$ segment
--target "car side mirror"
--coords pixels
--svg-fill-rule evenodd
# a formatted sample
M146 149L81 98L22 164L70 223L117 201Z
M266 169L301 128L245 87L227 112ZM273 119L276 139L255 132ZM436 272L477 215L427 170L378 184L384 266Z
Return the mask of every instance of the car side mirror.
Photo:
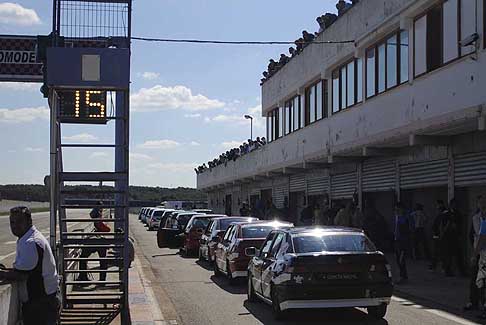
M252 257L257 256L257 249L254 247L247 247L249 248L245 248L245 255L249 257Z

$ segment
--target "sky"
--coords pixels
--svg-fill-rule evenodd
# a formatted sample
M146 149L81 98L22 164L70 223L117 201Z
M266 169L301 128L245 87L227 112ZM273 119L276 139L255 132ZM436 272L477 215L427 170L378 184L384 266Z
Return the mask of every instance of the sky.
M261 115L261 95L260 78L270 58L278 59L280 53L286 52L289 46L245 46L174 44L132 41L130 147L130 185L170 187L196 187L195 167L238 145L250 137L250 122L244 119L245 113L254 116L254 136L265 136L265 123ZM135 0L133 7L133 36L166 38L268 41L292 41L299 38L303 29L313 32L318 29L316 17L329 11L335 12L336 0L307 0L299 8L293 0L274 0ZM40 84L0 83L0 184L41 184L49 171L49 112L47 102L39 92ZM49 33L51 29L51 1L26 0L0 1L0 34L40 35ZM113 152L109 150L64 150L63 155L65 171L113 171ZM114 129L112 124L107 126L68 125L62 129L63 143L108 143L113 141Z

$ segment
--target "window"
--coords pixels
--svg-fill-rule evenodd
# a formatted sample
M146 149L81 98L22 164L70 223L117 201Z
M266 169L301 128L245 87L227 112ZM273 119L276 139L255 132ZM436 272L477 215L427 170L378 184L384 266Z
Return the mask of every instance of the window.
M270 136L268 137L269 141L273 141L283 136L284 124L284 109L282 108L276 108L268 113L267 116L267 127L271 127L267 130L267 132Z
M332 103L332 113L336 113L340 111L340 89L339 85L340 85L339 71L335 69L332 74L332 86L333 90L332 92L333 96Z
M362 95L363 91L362 86L362 67L363 69L362 59L355 59L333 71L332 76L332 85L333 89L332 92L333 96L332 101L332 111L335 113L352 106L362 101Z
M297 130L301 128L300 123L300 96L297 96L293 98L293 106L292 104L293 110L293 115L292 113L293 119L293 131Z
M378 71L378 88L377 92L380 93L384 92L386 88L385 86L386 76L386 62L385 64L386 56L386 51L385 44L382 44L378 46L378 67L377 65Z
M366 57L366 74L367 78L366 85L367 90L366 93L367 98L370 97L374 96L376 94L375 71L376 69L375 64L375 48L374 48L367 50Z
M392 88L409 80L409 74L408 70L409 64L409 39L407 31L400 31L394 33L381 42L378 43L366 51L366 94L367 98L373 97L374 95L382 93Z
M461 39L469 36L475 32L474 21L474 3L471 1L447 0L431 8L424 14L416 18L414 24L414 75L418 76L436 69L456 59L461 55L466 54L467 48L460 48L460 41Z
M310 235L306 234L294 237L293 241L296 253L307 253L330 252L375 252L376 248L372 242L367 237L361 234L334 233L336 234Z
M398 64L397 66L398 60L398 35L394 35L387 40L386 46L387 46L386 50L387 56L386 54L387 65L386 69L387 73L387 88L391 88L397 85L398 81L397 79L398 73L397 68L398 70Z
M291 131L291 116L292 106L292 102L288 101L290 102L286 102L284 106L285 112L284 111L285 117L285 135L289 134Z
M408 31L403 30L400 34L400 54L399 59L400 65L399 63L400 70L399 75L400 73L400 84L401 84L408 81L409 79L409 36Z
M327 116L327 109L326 88L326 80L320 81L312 85L306 89L306 99L305 103L306 109L306 125L308 125Z
M283 233L279 233L274 241L273 245L272 246L271 251L269 256L272 257L276 257L276 255L280 247L280 245L285 236Z
M260 256L261 258L265 258L270 251L271 246L274 238L275 238L276 233L271 233L268 237L266 241L262 246L261 253L260 251Z
M300 127L300 120L299 122L300 114L300 96L296 96L285 102L284 109L285 107L285 135L289 134L299 129Z

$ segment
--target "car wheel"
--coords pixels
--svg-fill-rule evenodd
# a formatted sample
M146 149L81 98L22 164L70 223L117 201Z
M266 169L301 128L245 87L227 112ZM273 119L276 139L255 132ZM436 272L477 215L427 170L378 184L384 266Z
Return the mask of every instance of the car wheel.
M252 276L250 275L248 275L247 296L247 300L250 302L255 302L257 301L257 297L254 290L252 280Z
M276 292L276 290L274 286L272 284L271 290L272 310L273 315L276 320L281 320L283 319L285 314L284 311L281 310L280 305L280 301Z
M221 275L221 271L219 269L216 260L213 264L214 274L215 276L219 276Z
M373 319L377 319L378 320L384 318L386 314L387 310L387 305L385 304L383 304L379 306L368 307L367 309L369 317L370 315Z

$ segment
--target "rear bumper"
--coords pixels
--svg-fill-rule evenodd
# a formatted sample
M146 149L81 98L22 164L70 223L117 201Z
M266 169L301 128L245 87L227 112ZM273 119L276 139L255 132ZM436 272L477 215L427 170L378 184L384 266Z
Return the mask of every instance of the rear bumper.
M288 300L280 303L280 310L295 309L300 309L341 308L364 307L368 307L379 306L383 304L389 305L391 298L387 297L381 298L373 298L351 299L318 300Z

